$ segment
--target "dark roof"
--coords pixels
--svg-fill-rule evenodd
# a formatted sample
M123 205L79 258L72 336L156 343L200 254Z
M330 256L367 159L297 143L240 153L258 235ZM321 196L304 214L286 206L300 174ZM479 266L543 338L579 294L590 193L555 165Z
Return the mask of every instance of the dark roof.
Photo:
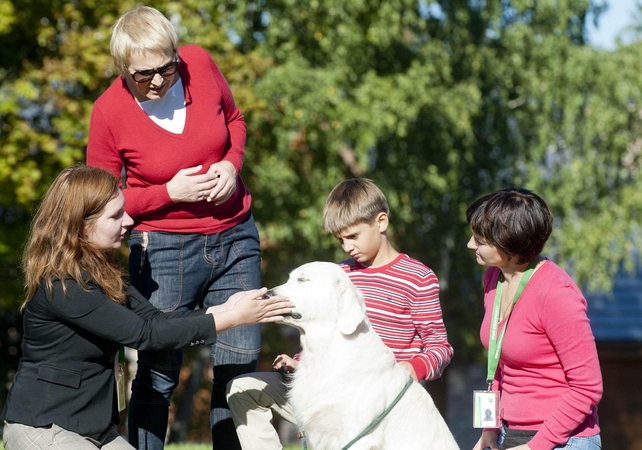
M624 342L642 342L642 267L638 266L633 274L622 271L616 276L611 292L605 293L585 293L588 304L588 313L594 335L597 341Z

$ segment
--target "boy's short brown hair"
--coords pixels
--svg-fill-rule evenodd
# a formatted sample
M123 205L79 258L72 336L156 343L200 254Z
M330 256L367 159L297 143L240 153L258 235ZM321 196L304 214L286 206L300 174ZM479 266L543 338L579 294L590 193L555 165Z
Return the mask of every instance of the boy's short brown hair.
M323 227L326 232L336 234L349 227L363 223L372 223L380 213L390 214L387 199L383 193L371 180L363 178L355 178L342 181L333 188L326 201L323 212Z

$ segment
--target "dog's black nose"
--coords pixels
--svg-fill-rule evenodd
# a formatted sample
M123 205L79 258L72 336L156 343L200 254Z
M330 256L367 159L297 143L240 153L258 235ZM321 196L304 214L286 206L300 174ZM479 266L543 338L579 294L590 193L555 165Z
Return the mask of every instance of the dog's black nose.
M275 290L269 289L264 295L261 299L267 299L276 295L274 291ZM294 319L300 319L302 318L301 314L293 312L288 314L284 314L284 316L289 316L293 318Z

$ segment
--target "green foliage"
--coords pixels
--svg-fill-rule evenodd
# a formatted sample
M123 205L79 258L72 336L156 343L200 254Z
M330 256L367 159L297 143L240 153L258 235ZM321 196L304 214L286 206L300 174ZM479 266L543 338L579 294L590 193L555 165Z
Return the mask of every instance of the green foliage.
M164 447L168 450L210 450L211 448L211 444L169 444Z
M476 331L481 313L481 270L466 247L468 232L464 219L465 206L481 194L509 185L522 185L543 195L556 215L556 229L545 253L572 271L577 280L591 288L605 288L620 265L630 267L638 233L637 221L642 203L639 172L640 160L641 45L633 44L607 54L584 45L586 14L603 10L604 1L574 0L539 1L525 0L474 2L458 0L313 0L304 6L291 0L231 0L220 2L188 0L148 3L169 15L184 43L200 44L209 50L225 74L248 123L248 143L243 176L253 192L255 216L262 236L264 281L267 286L283 283L289 270L306 261L343 259L339 246L321 231L321 210L329 190L345 177L366 176L378 183L387 194L391 205L392 239L397 248L425 262L437 272L442 286L442 303L458 359L469 359L480 353ZM5 279L17 279L17 264L30 213L51 180L63 167L83 161L91 105L116 76L108 51L111 24L136 1L79 2L0 0L1 69L0 74L0 265L6 272ZM21 302L15 288L8 303ZM0 301L7 308L7 293L1 294Z
M284 261L289 268L309 259L337 259L341 256L318 228L323 200L334 184L348 176L372 177L388 194L392 209L393 239L397 247L432 266L441 279L443 308L458 358L470 358L469 350L479 354L476 333L481 311L480 269L466 248L468 232L464 219L465 206L481 194L510 185L525 186L545 196L555 213L557 229L545 252L567 268L589 289L608 288L612 276L622 264L631 268L640 204L638 196L640 101L638 45L610 53L599 52L584 45L584 24L589 9L599 10L604 4L590 1L533 2L529 1L471 3L458 1L422 2L396 1L376 2L318 0L304 10L287 2L234 2L234 25L241 49L273 58L274 64L257 83L255 92L266 101L266 112L253 118L247 170L256 196L255 209L264 240L267 280L278 279L283 267L272 262ZM297 251L304 242L306 251Z

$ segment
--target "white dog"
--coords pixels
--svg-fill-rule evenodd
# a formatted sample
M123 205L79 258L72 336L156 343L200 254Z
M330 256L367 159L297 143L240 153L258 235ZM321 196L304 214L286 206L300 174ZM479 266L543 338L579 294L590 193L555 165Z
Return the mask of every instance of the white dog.
M392 351L386 347L371 326L366 316L363 298L344 271L334 263L314 262L303 265L292 272L286 284L272 289L273 294L287 296L295 305L292 316L280 322L300 329L302 353L289 387L288 397L299 427L303 431L308 449L315 450L340 450L348 447L353 450L454 450L459 448L428 392L418 383L412 381L403 394L410 375L396 363Z

